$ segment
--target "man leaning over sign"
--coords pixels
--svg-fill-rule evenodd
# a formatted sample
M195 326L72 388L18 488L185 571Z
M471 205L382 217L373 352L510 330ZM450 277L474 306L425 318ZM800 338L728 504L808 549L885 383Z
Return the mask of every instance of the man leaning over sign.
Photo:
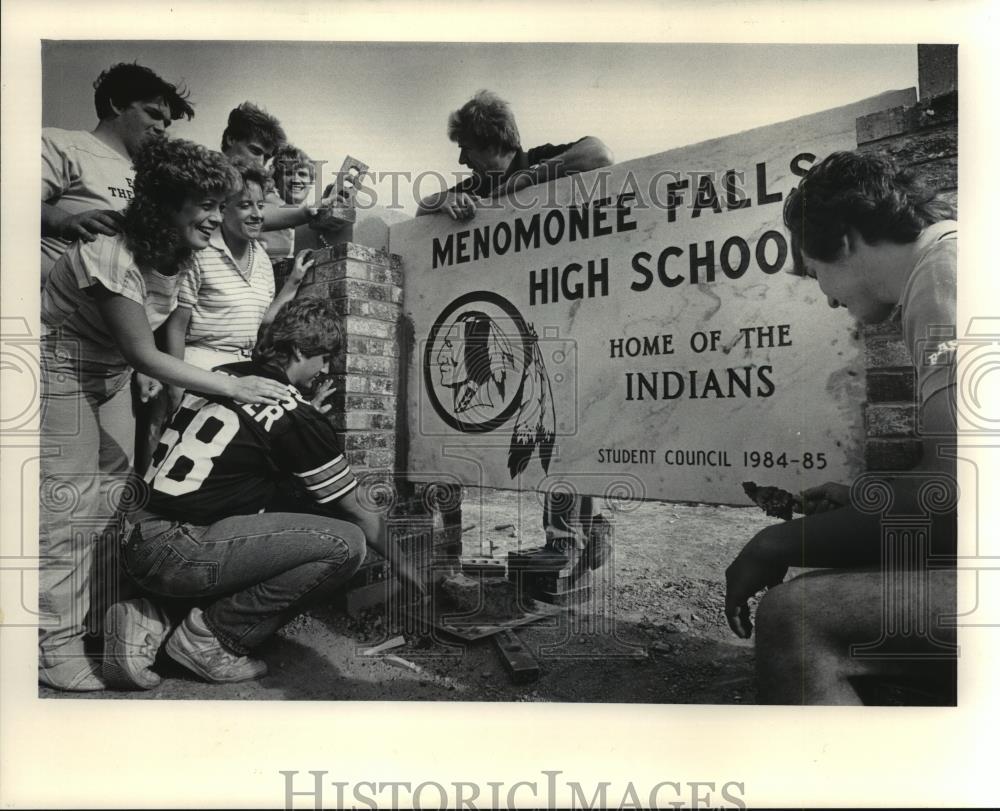
M449 117L448 136L460 149L459 162L473 171L472 176L448 190L421 200L416 216L445 212L455 221L471 220L482 200L499 200L521 189L562 177L608 166L613 163L613 155L606 145L596 137L587 136L571 143L558 145L546 144L524 151L514 115L508 103L491 91L482 90ZM593 499L588 496L576 497L572 493L552 492L545 495L543 518L547 545L560 553L583 549L590 537L595 516Z
M763 704L861 704L856 681L865 677L902 678L954 677L954 629L945 622L955 611L956 513L953 500L931 514L928 549L922 549L917 531L895 539L905 544L898 559L885 564L884 544L894 542L884 531L883 518L865 507L862 478L854 489L831 482L803 492L803 518L768 527L750 540L727 570L726 618L735 634L746 639L752 632L747 599L770 587L757 612L757 696ZM840 151L810 169L785 204L784 221L790 233L796 272L817 280L831 307L844 307L861 323L875 323L897 315L916 370L918 424L924 444L918 470L878 477L895 515L925 511L929 482L953 493L955 466L947 448L954 445L955 423L954 341L956 300L957 230L953 207L924 186L909 170L898 170L889 158ZM884 634L901 611L919 625L903 639ZM788 567L822 567L782 584ZM880 648L877 656L862 656L854 646L874 643Z

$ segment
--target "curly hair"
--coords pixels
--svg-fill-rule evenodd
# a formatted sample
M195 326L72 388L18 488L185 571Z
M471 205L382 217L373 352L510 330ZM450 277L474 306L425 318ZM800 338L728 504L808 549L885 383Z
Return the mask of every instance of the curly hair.
M299 296L281 307L271 322L261 326L252 357L256 363L286 365L293 359L296 348L305 358L321 354L339 355L343 341L339 315L329 299L312 296Z
M272 182L271 173L255 162L239 157L227 159L238 177L240 181L230 192L230 196L240 193L245 187L247 183L256 183L265 193Z
M195 116L192 103L188 101L189 91L182 86L180 88L164 80L149 68L133 63L118 63L101 73L94 83L95 94L94 99L95 108L99 119L104 120L116 116L115 107L122 108L134 102L161 98L169 106L172 121L184 116L189 120Z
M271 154L288 141L286 134L277 118L247 100L231 111L228 118L226 127L222 136L221 147L224 151L232 141L249 141L256 138Z
M273 165L273 181L278 194L286 200L286 183L300 167L307 167L313 180L315 180L315 167L311 158L302 150L291 144L283 144L275 153Z
M135 159L134 195L125 212L123 231L127 245L139 267L171 271L190 255L191 250L181 239L171 218L189 200L212 196L226 197L241 184L240 177L229 161L221 154L189 141L178 139L154 138L145 144Z
M489 90L481 90L458 110L450 114L448 125L448 137L455 143L477 147L495 147L507 150L517 150L521 147L520 137L513 113L508 103Z
M793 273L805 274L802 252L820 261L832 262L839 253L843 238L850 228L855 228L869 245L885 241L901 244L915 241L924 228L936 222L955 218L955 208L927 185L910 169L899 169L888 155L843 151L833 153L811 168L785 201L783 213L784 223L790 234L794 264Z

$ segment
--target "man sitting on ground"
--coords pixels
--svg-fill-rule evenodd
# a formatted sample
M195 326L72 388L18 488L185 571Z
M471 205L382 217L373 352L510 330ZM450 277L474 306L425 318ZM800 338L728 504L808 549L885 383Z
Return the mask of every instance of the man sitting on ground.
M856 704L862 701L852 681L860 677L954 676L954 628L945 627L942 620L955 612L955 572L946 566L956 549L956 513L953 505L931 516L929 532L934 569L923 559L917 532L907 539L909 564L927 577L910 592L914 579L905 568L884 572L882 517L859 509L847 486L830 483L804 492L805 517L766 528L749 541L727 570L726 616L733 632L746 639L752 632L747 599L770 587L757 612L757 696L762 703ZM955 435L954 342L941 335L955 336L957 229L952 206L922 185L910 170L898 170L889 158L841 151L812 167L785 203L784 220L790 233L796 272L816 279L832 307L844 307L861 323L875 323L899 313L904 338L916 366L918 424L923 439L922 476L905 472L881 478L890 485L894 512L924 513L917 495L932 475L949 491L954 485L954 462L947 450ZM908 635L907 647L882 658L852 656L852 646L883 640L887 606L902 610L925 635ZM780 585L789 567L824 567Z
M339 318L329 300L308 297L287 303L263 330L250 361L220 368L231 375L264 375L287 385L288 399L272 407L244 406L226 398L188 392L163 435L146 478L150 497L121 556L127 574L153 598L198 601L165 643L166 654L208 682L233 682L262 677L268 668L250 654L309 603L330 599L364 561L366 542L391 562L407 596L420 597L424 589L411 563L387 539L383 515L365 509L357 500L355 479L331 425L303 395L342 347ZM170 627L167 616L148 596L118 603L109 609L106 624L104 675L110 685L148 689L161 682L150 666ZM282 482L295 484L311 503L312 513L265 512Z

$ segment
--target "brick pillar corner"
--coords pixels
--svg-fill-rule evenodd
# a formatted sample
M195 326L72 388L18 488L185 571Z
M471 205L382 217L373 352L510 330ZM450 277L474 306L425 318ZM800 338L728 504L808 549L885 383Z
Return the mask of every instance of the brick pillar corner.
M382 250L377 250L352 243L343 243L314 252L314 265L303 281L298 295L328 296L342 316L344 349L332 368L336 393L332 399L333 407L329 415L336 429L342 432L345 454L356 474L378 473L380 478L392 480L395 472L397 403L401 370L397 336L402 310L402 272L399 259Z

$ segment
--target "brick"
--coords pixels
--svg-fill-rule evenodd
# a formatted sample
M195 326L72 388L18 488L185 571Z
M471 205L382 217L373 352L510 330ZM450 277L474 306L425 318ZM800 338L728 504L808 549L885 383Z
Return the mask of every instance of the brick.
M868 369L875 369L908 367L912 364L909 352L902 338L870 338L866 336L864 344L865 364Z
M394 436L389 433L366 430L349 430L344 435L345 448L349 450L378 450L392 448L394 444Z
M396 384L393 379L386 377L373 377L368 380L368 389L371 393L376 394L394 395L396 392Z
M914 403L914 372L911 368L907 370L882 371L876 370L869 371L866 375L866 397L869 403L883 403L887 402Z
M366 376L350 374L342 374L334 373L331 377L335 386L339 392L354 394L367 394L370 390L370 383Z
M360 410L377 411L389 413L395 413L396 403L396 398L392 396L379 397L367 396L347 395L343 402L343 408L349 410ZM338 407L337 395L334 395L334 408Z
M390 358L367 355L356 355L346 354L346 369L348 373L389 376L395 373L395 362Z
M367 431L373 429L372 420L374 415L369 412L351 410L345 413L345 429Z
M355 259L365 262L389 266L391 261L389 253L384 250L376 249L349 242L334 246L330 249L332 258L339 259Z
M898 339L902 339L901 325L898 320L888 319L877 323L861 325L861 331L862 337L866 340L870 337L889 337L893 336Z
M391 430L395 428L396 421L394 415L388 414L373 414L371 420L372 428L376 429Z
M342 260L338 261L332 261L321 264L317 263L310 272L312 275L311 281L316 284L329 284L344 279L347 272L347 263Z
M367 463L369 467L376 468L385 468L390 469L394 466L395 460L395 450L381 449L374 449L367 452Z
M910 437L914 436L916 420L916 409L914 405L882 405L868 404L865 409L865 419L866 433L869 438L896 437Z
M354 298L347 298L345 314L386 321L394 323L398 321L401 313L401 305L384 302L371 301Z
M331 296L382 302L390 301L390 292L393 288L389 286L356 279L340 279L329 283Z
M345 457L349 465L355 468L366 468L368 465L368 455L366 450L345 450Z
M921 460L921 444L919 440L913 439L869 439L864 442L865 468L870 471L893 470L907 470L915 466Z
M371 337L393 341L396 333L394 326L381 321L360 317L356 315L347 315L343 325L345 334L349 336L360 336Z

